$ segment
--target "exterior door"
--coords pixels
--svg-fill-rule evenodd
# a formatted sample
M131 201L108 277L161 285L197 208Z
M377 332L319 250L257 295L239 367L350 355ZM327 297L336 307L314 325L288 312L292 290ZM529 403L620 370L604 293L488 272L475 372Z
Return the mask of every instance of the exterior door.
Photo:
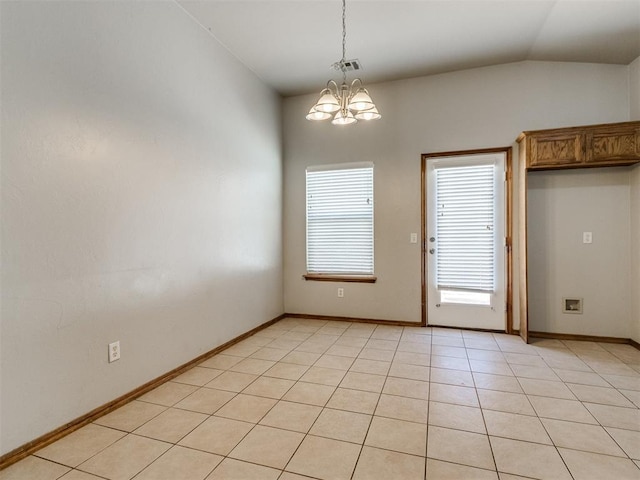
M425 231L427 301L427 324L433 326L445 326L494 330L506 330L506 279L506 152L492 153L455 155L428 158L426 164L426 216Z

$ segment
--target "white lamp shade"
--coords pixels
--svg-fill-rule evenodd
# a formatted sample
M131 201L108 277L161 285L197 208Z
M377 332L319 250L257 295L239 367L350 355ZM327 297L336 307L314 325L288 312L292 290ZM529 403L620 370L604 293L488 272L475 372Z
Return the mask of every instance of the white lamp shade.
M331 113L319 111L314 108L316 107L312 107L306 117L307 120L316 121L326 120L332 117Z
M333 94L326 90L325 89L325 93L321 95L320 99L318 100L316 104L313 108L317 111L331 113L336 112L340 109L340 105L338 100Z
M381 118L381 116L378 111L376 107L374 105L374 107L368 110L358 112L355 114L355 118L359 120L376 120Z
M375 107L375 105L372 100L368 93L364 88L359 89L350 101L348 107L349 109L357 111L369 110Z
M346 125L354 123L358 122L357 121L356 119L350 111L347 111L347 115L345 116L342 111L339 111L335 116L333 120L332 119L332 124L337 125Z

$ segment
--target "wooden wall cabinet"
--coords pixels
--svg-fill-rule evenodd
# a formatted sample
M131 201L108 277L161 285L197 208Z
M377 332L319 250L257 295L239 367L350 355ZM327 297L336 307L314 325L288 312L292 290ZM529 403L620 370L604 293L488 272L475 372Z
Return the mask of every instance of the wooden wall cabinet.
M533 131L525 131L518 137L519 149L519 240L520 262L519 269L520 319L519 332L524 341L528 343L528 299L527 224L527 171L622 166L640 163L640 121L618 123Z
M640 162L640 122L626 122L620 123L523 132L518 139L521 149L525 148L526 166L527 170L541 170L575 168L627 165Z

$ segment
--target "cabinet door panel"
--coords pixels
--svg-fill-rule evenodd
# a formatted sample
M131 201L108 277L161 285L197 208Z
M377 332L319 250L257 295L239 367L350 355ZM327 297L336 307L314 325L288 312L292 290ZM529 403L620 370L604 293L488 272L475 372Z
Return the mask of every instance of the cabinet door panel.
M619 161L636 160L640 158L640 128L623 128L623 129L603 131L595 130L587 134L587 155L586 162L592 163L599 162L609 162L614 163Z
M584 136L581 134L564 134L560 135L535 136L530 138L531 154L529 158L529 167L542 167L565 166L584 162Z

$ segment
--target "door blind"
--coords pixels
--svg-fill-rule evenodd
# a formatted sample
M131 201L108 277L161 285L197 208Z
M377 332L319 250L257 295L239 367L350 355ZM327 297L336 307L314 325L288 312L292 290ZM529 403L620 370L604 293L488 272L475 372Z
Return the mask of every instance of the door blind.
M351 275L373 275L373 164L359 164L351 168L343 166L335 169L308 169L306 173L307 201L307 273L315 273Z
M495 230L494 225L495 165L478 165L459 167L440 167L435 170L436 178L436 276L438 289L448 289L493 292L495 288Z

